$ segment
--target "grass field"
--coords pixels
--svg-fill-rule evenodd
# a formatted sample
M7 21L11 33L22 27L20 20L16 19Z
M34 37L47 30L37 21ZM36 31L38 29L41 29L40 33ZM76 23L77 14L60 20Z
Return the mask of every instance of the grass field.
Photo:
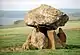
M69 22L68 22L64 28L64 32L66 33L67 37L67 48L63 49L50 50L50 49L36 50L30 50L20 51L16 51L12 52L14 51L8 52L7 53L4 49L3 52L0 52L0 55L80 55L80 28L79 30L80 26L80 21L76 22L78 21L71 21ZM26 39L28 34L31 32L32 28L26 27L18 27L14 28L10 28L0 29L0 51L3 49L13 47L19 47L20 46L21 47L23 43L24 43Z

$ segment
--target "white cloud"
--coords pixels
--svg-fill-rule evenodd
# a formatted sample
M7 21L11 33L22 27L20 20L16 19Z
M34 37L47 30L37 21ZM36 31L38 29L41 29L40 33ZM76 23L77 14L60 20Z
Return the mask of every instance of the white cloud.
M0 9L5 10L29 10L38 6L41 4L47 4L57 8L80 8L79 4L80 6L80 0L0 0L0 4L1 8Z

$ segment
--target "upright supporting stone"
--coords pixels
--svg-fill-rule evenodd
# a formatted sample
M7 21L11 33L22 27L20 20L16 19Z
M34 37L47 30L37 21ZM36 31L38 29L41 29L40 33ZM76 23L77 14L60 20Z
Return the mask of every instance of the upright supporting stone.
M47 32L49 40L49 44L48 48L51 49L53 49L54 51L55 47L55 31L54 30L51 30L47 31Z

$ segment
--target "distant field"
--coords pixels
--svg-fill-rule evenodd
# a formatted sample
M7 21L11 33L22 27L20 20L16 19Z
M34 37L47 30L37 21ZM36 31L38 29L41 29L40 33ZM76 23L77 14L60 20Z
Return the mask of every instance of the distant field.
M68 29L73 28L80 28L80 24L79 26L80 22L80 21L76 20L77 21L68 21L64 27L65 29L67 26L67 29L70 28ZM0 29L2 29L5 28L3 29L9 28L22 27L26 27L26 26L23 20L17 24L7 25L0 26Z
M65 34L66 32L67 38L67 48L63 49L50 50L50 49L36 50L27 50L19 52L18 51L12 52L0 52L0 55L80 55L80 21L69 21L66 25L64 28L63 26L64 30ZM17 47L22 46L22 45L25 41L27 39L27 35L32 31L32 28L26 27L17 27L15 28L10 28L0 29L0 51L3 49L13 47Z
M80 21L68 21L63 28L66 29L78 29L76 28L80 29Z

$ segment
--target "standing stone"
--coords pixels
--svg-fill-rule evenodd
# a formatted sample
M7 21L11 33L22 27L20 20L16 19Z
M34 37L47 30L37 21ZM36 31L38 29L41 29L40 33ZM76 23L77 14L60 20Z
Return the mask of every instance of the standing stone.
M24 49L37 49L35 48L39 49L43 49L48 47L48 38L41 32L37 32L35 28L34 28L32 32L28 37L28 41L25 42L22 47Z
M48 5L42 4L41 6L30 11L29 11L27 15L25 16L24 21L27 26L30 26L35 28L29 36L28 41L27 41L23 44L23 48L27 48L30 49L31 47L40 49L47 48L47 46L52 49L53 49L57 48L54 46L56 46L56 42L59 41L60 44L61 42L61 41L58 36L58 39L57 36L56 38L57 34L55 34L55 30L60 26L64 26L65 24L69 19L69 17L67 16L68 15L59 10L55 8Z

